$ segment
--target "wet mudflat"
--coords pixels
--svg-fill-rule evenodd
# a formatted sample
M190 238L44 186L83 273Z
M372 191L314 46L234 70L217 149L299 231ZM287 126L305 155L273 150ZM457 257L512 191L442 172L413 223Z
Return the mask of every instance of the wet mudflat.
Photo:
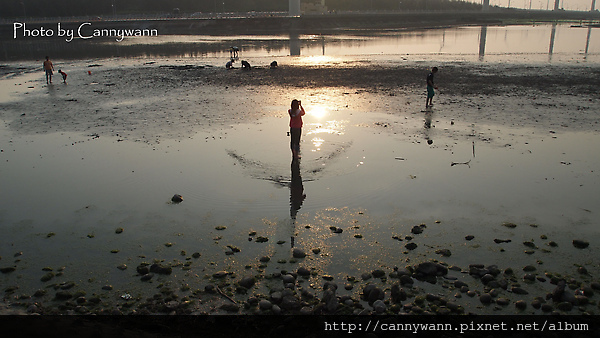
M0 213L2 287L5 300L23 311L42 313L458 313L536 314L557 312L571 314L598 313L599 268L597 258L598 145L598 67L594 64L492 64L448 61L435 64L442 69L435 79L440 88L433 108L425 111L423 81L430 63L404 60L383 64L362 59L328 59L329 65L311 64L316 59L309 57L280 62L279 70L268 69L266 59L250 72L223 69L217 60L117 59L69 62L69 84L44 85L33 64L21 63L4 67L0 163L2 190ZM286 112L292 98L301 99L306 109L301 161L291 161ZM174 194L181 194L183 202L172 202Z

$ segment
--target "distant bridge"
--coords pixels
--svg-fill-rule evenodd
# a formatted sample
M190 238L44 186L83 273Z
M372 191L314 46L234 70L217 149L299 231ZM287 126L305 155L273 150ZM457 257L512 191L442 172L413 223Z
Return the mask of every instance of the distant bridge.
M289 16L295 17L301 15L301 0L289 0ZM490 0L482 0L482 7L483 5L482 11L488 11L490 7ZM556 11L560 9L560 0L554 0L554 10ZM590 11L595 11L595 6L596 0L591 0L591 4ZM510 8L510 4L511 0L508 0L508 8ZM531 8L532 0L530 0L529 10ZM322 1L323 3L326 1Z

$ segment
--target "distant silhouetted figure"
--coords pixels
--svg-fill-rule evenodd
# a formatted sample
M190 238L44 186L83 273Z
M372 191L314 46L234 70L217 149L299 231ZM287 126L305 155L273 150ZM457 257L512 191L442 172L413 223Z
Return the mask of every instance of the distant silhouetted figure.
M225 69L230 69L234 68L233 65L233 58L232 60L228 61L225 66L227 68Z
M54 69L52 62L49 60L49 56L46 56L45 59L46 59L43 63L43 67L45 71L47 84L50 83L52 83L52 77Z
M244 70L251 70L251 66L247 61L242 61L241 63L243 71Z
M271 69L275 69L278 68L278 64L277 61L273 61L272 63L271 61L270 67Z
M239 57L239 48L237 46L233 46L231 47L230 48L230 57L235 58Z
M58 71L61 75L63 79L63 83L65 83L66 85L67 73L63 72L60 68Z
M435 93L434 89L438 89L439 88L434 85L434 74L438 72L438 68L437 67L433 67L431 72L428 74L427 79L427 93L426 108L427 108L433 105L432 102L433 96L434 98Z

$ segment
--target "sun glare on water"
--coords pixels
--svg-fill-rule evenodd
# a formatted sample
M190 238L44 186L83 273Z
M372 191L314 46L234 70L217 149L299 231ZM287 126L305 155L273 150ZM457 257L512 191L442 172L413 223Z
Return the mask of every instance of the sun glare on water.
M339 120L332 118L330 110L327 106L316 105L311 107L307 114L310 118L311 123L307 123L307 130L306 135L311 137L310 141L314 147L311 151L315 152L321 150L324 144L330 143L329 136L326 135L343 135L347 121Z
M320 106L313 106L315 107L311 107L311 108L307 113L310 117L315 119L320 120L327 116L328 114L328 110L326 107Z

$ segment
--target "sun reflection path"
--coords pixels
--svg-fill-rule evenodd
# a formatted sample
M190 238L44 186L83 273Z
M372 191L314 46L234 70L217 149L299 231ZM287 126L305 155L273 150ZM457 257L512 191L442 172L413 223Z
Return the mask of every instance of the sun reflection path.
M337 64L343 61L342 58L325 55L312 55L303 57L297 59L295 63L299 65L306 66L328 66Z
M342 120L326 120L329 115L330 108L324 106L316 105L310 109L307 113L315 122L307 124L308 130L306 134L315 148L310 151L315 152L320 151L322 146L327 143L326 136L327 134L332 135L343 135L348 121ZM322 120L326 121L321 122Z

